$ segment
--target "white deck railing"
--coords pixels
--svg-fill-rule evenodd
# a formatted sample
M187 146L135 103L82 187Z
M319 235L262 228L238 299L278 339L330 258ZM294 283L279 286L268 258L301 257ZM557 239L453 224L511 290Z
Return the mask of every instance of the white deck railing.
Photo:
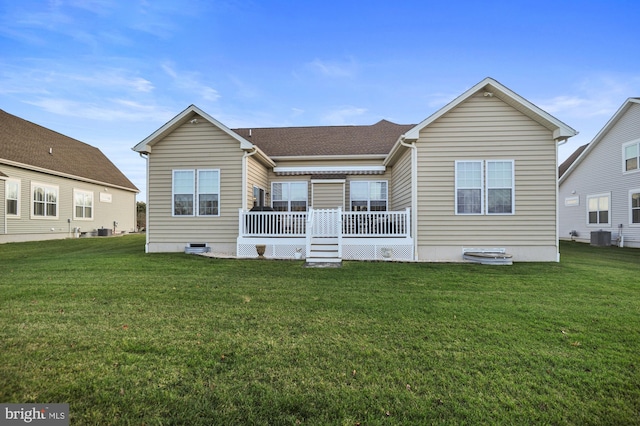
M306 233L307 212L248 212L240 210L239 219L239 224L240 236L263 237L304 237Z
M342 212L342 237L393 237L398 238L411 236L410 223L410 208L403 211L357 212ZM241 237L306 237L307 232L307 215L312 213L302 212L251 212L239 210L239 229Z
M348 237L408 237L411 235L410 230L410 211L408 208L404 211L387 211L365 212L343 212L343 236Z

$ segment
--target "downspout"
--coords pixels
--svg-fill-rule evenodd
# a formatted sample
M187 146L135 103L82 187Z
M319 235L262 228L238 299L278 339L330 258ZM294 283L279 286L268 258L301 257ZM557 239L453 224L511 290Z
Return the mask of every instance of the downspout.
M400 138L400 144L403 146L411 149L411 207L412 205L411 214L411 225L413 237L413 260L418 260L418 226L417 228L418 220L418 206L417 187L418 183L417 176L418 178L417 167L417 147L415 143L411 144L405 142L405 137L403 134Z
M559 151L559 147L567 142L567 138L563 139L556 139L556 155L555 178L556 185L555 190L556 194L555 199L556 200L555 205L556 233L555 241L557 257L556 262L560 262L559 239L560 239L559 220L559 184L558 165Z
M247 210L247 173L248 175L247 167L247 163L248 165L247 159L258 152L255 146L249 151L245 151L242 160L242 211Z
M147 184L145 200L145 253L149 253L149 234L150 236L149 227L149 213L150 215L149 196L149 153L141 152L139 154L141 158L145 159L146 165L146 180ZM137 203L134 210L136 216L134 222L135 224L137 221Z

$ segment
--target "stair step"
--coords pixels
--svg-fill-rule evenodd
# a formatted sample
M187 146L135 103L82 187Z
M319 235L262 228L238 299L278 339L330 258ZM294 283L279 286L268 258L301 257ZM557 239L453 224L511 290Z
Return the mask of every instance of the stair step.
M309 257L304 260L308 263L341 263L342 261L341 259L337 258L325 258Z
M326 245L328 244L333 245L337 245L338 243L338 238L328 237L314 237L312 238L311 239L311 244L319 244Z
M337 253L337 251L333 252L313 251L311 251L309 257L325 258L338 258Z

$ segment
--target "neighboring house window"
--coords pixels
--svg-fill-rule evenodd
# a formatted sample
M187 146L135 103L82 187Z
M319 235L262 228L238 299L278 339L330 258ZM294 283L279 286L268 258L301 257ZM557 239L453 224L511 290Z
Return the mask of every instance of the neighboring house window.
M20 216L20 180L14 180L10 179L5 182L6 206L6 212L7 216Z
M640 225L640 189L630 190L630 223L633 225Z
M32 216L42 218L58 218L58 194L59 190L57 186L54 186L37 183L32 183Z
M219 216L219 189L220 185L219 178L220 173L219 170L205 170L173 170L173 216Z
M272 206L275 211L307 211L308 187L307 182L278 182L276 183L272 183Z
M93 192L89 191L78 190L74 189L74 219L93 219Z
M350 181L350 188L351 211L387 211L387 206L388 193L387 188L387 181Z
M490 160L484 161L474 160L472 161L455 161L455 179L456 191L455 196L456 214L471 214L475 215L484 214L490 215L499 214L514 214L514 160Z
M640 141L635 141L628 144L623 145L624 165L624 172L639 170L640 166Z
M597 195L587 196L588 216L588 224L593 225L609 225L610 209L610 194L599 194Z

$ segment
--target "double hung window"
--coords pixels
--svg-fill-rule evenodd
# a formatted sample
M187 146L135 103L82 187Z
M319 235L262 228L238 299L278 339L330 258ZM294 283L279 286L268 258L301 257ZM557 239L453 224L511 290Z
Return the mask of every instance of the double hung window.
M93 219L93 192L74 189L74 219Z
M588 212L587 223L590 225L610 225L610 194L599 194L587 196L587 206Z
M173 216L219 216L220 173L220 171L215 169L204 169L200 170L173 170Z
M350 181L350 189L351 211L386 211L387 209L388 200L387 181Z
M6 211L7 216L13 216L15 217L20 215L20 181L18 180L8 179L5 184Z
M514 160L467 160L455 162L455 198L456 214L465 215L484 215L513 214L515 209L514 182Z
M630 143L623 145L623 150L624 172L627 172L640 170L640 141L635 141Z
M302 212L307 211L308 190L308 186L307 182L274 182L272 185L272 206L275 211L295 211Z
M32 217L37 218L58 218L58 200L59 188L55 186L33 182L31 186L32 191Z
M630 204L630 225L640 225L640 189L636 189L629 192Z

